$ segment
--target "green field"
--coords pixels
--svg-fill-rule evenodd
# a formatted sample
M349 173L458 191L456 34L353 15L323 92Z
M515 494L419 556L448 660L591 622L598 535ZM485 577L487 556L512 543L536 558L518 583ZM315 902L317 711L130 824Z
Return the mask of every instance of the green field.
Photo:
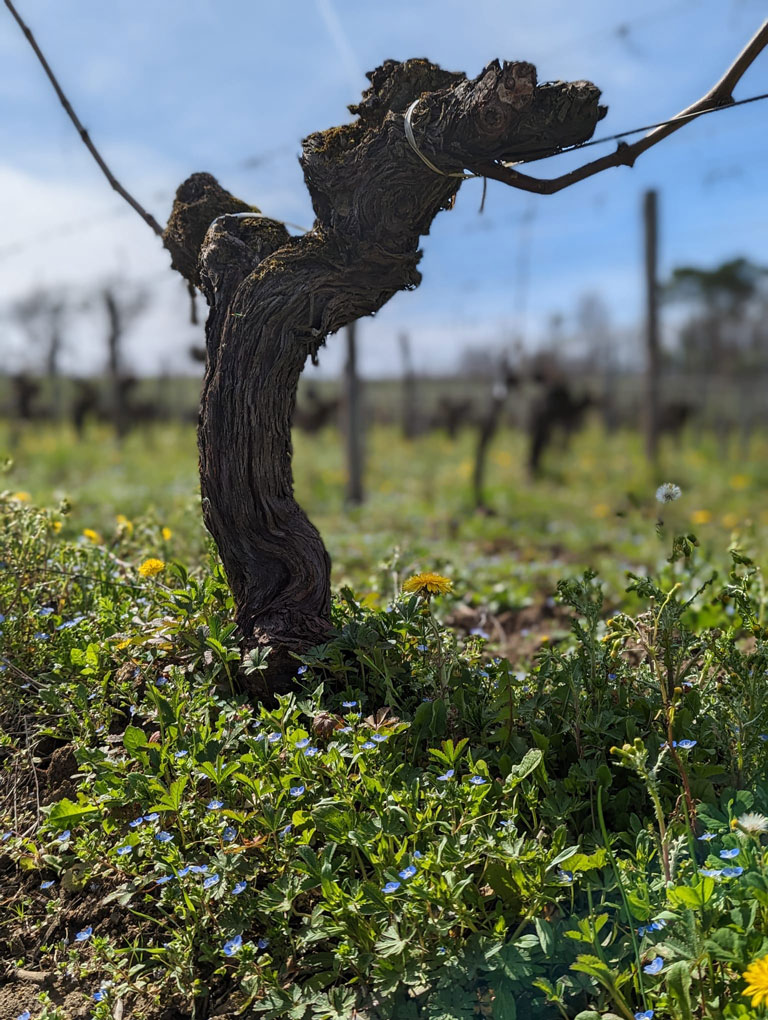
M395 558L400 574L419 569L441 569L456 577L467 600L508 607L523 605L537 592L549 592L561 574L593 566L620 592L625 569L654 568L668 553L655 532L660 509L653 496L659 480L675 481L685 493L680 502L664 509L666 531L695 531L705 559L722 559L731 541L742 543L760 558L766 550L768 507L761 498L768 485L768 436L755 436L746 452L736 438L725 451L712 435L685 435L681 443L665 442L657 479L644 460L640 435L625 431L608 437L595 422L564 452L556 448L547 453L544 478L531 483L525 473L526 440L523 433L507 429L498 434L488 460L487 494L494 516L473 513L471 480L476 434L466 428L454 442L437 432L406 443L395 428L376 427L367 438L366 503L361 509L344 507L344 450L338 430L328 429L316 435L294 434L296 497L319 528L332 555L334 585L351 584L358 592L392 594L387 565ZM0 431L0 447L14 462L1 483L9 492L26 494L33 504L52 507L65 496L73 508L63 521L62 537L77 538L86 529L96 530L108 544L118 543L118 514L130 519L147 536L143 547L134 535L129 545L138 554L159 552L193 566L201 562L207 540L200 522L194 428L169 424L136 430L119 446L107 426L92 429L86 441L79 444L68 427L30 426L11 450L8 434ZM160 526L170 528L174 538L159 549L149 539Z

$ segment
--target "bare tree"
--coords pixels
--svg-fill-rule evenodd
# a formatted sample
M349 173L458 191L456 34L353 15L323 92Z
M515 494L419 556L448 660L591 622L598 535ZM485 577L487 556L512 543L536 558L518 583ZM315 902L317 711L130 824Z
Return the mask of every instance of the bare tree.
M111 393L111 415L117 437L122 439L127 433L131 424L130 395L135 385L135 378L128 370L124 359L123 344L125 335L133 323L146 309L149 301L147 291L139 288L132 291L121 290L116 284L107 284L102 289L101 296L107 319L107 368Z
M13 303L10 310L10 318L25 335L29 343L36 370L41 369L49 381L53 415L57 418L61 411L60 358L63 346L65 321L68 309L64 295L59 290L39 288Z

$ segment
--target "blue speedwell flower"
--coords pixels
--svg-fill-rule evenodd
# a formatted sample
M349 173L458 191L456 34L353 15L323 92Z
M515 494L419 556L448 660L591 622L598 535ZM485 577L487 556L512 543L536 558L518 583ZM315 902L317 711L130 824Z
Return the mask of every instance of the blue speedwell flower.
M182 750L175 752L174 757L177 759L181 759L188 756L189 752L186 750Z
M219 882L220 878L219 874L216 873L205 879L203 883L203 887L207 889L215 885Z
M703 841L710 841L718 837L715 833L708 832L704 832L700 837L699 835L698 840Z
M383 734L377 733L372 735L371 739L377 743L384 743L388 738L388 734Z
M281 739L281 734L278 732L273 732L268 735L267 739L269 743L275 743Z
M142 824L144 820L144 816L138 816L137 818L129 822L129 826L132 828L135 828Z
M342 707L348 708L352 708L357 706L357 702L356 700L352 700L350 701L345 701L342 703Z
M262 950L266 949L269 945L269 938L260 938L257 942L257 948Z
M683 739L678 742L676 742L676 746L686 750L691 749L697 744L697 740L687 739Z
M559 869L557 873L559 879L562 884L569 884L573 883L574 879L574 874L572 871L561 869Z
M92 926L88 926L80 931L75 935L75 941L79 942L83 942L88 940L91 935L93 930Z
M305 757L314 757L319 753L319 749L316 747L308 747L304 752Z
M233 895L238 895L245 891L247 887L247 882L243 880L237 882L231 891Z
M417 872L416 866L409 865L398 873L401 879L406 880L414 876Z
M303 738L296 742L296 748L302 749L308 747L310 743L310 738Z
M487 782L486 778L478 775L475 775L470 778L469 782L474 785L482 785Z
M28 1010L26 1010L17 1016L16 1020L31 1020L31 1012Z
M118 847L116 851L118 855L123 856L130 854L135 848L131 845L123 845L125 846Z
M237 831L234 827L230 826L226 826L222 832L221 837L223 841L227 842L231 842L235 840L237 836Z
M361 744L361 748L367 750L371 749L375 749L376 745L372 742L371 741L367 741Z
M179 877L185 877L192 870L192 866L186 866L181 868L178 873Z
M699 873L707 877L718 878L724 873L721 869L714 869L702 868Z
M151 813L144 816L144 821L152 822L158 820L160 814L156 812Z
M41 883L41 889L45 890L46 889L50 888L55 884L55 880L46 880Z
M57 840L60 842L64 842L68 840L71 836L71 832L68 828L58 835Z
M725 859L732 859L738 856L740 849L737 847L734 848L721 850L719 854L720 858Z
M102 988L93 994L93 1001L100 1002L107 998L108 994L108 989Z
M292 797L298 797L304 794L305 789L304 785L298 785L290 788L289 792Z
M203 874L208 871L208 867L207 863L202 865L192 865L189 870L193 874Z
M656 956L652 961L643 968L644 972L653 975L659 974L665 964L661 956Z
M155 840L163 844L171 842L174 838L172 834L164 830L159 832L154 836Z
M156 885L162 885L172 880L174 876L171 874L166 874L156 879Z
M443 774L436 778L441 781L445 781L449 780L453 777L455 773L455 769L449 769Z
M634 1013L634 1020L653 1020L654 1014L654 1010L649 1009L649 1010L641 1011Z
M738 877L744 872L744 868L740 866L730 866L722 869L722 876L727 878Z
M224 943L223 951L226 956L230 957L236 954L241 949L243 942L242 935L238 935Z
M215 811L220 809L224 807L224 802L220 800L216 799L212 799L206 806L208 811Z
M382 889L382 891L387 894L395 893L399 887L400 887L401 883L397 881L389 881Z

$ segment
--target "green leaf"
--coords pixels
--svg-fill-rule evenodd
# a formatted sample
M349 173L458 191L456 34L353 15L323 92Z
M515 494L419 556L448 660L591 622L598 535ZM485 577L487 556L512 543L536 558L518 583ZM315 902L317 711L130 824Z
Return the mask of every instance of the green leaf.
M701 909L712 897L716 883L713 878L706 876L694 886L680 886L669 888L666 895L673 906L686 908L694 910Z
M401 937L396 926L392 923L384 932L375 945L375 949L380 956L385 957L402 954L408 947L409 941Z
M687 961L677 961L667 970L666 983L670 992L675 999L680 1011L680 1020L692 1020L690 989L692 979Z
M130 756L137 757L137 751L141 748L147 747L148 743L146 735L141 728L130 725L126 728L123 738L123 743Z
M573 872L584 872L604 867L607 855L605 848L600 848L591 854L577 853L567 858L562 862L566 869Z
M651 916L654 911L654 909L644 892L642 896L635 892L630 890L626 895L633 917L642 922L647 921Z
M63 830L84 820L100 813L100 808L95 805L87 803L84 798L76 803L66 797L49 808L48 821L51 826L57 829Z
M505 981L494 985L493 989L494 995L492 1009L492 1015L495 1020L516 1020L517 1016L516 1001L514 996Z
M486 880L496 894L507 903L516 904L520 902L520 891L514 877L506 867L499 862L492 862L487 867L485 873Z
M539 749L531 749L526 753L521 762L513 766L507 781L508 785L512 779L511 785L515 785L532 773L541 763L543 758L543 752Z

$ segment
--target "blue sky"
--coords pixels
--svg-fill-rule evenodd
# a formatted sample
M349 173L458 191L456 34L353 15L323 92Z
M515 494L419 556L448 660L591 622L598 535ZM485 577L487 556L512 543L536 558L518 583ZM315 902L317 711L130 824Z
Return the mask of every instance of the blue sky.
M363 73L385 59L423 56L474 76L492 57L532 60L541 80L589 78L601 87L610 112L598 129L601 135L665 118L695 100L715 82L767 14L765 0L580 0L541 0L535 5L509 0L367 2L363 0L287 0L283 4L233 0L16 0L83 121L122 183L163 221L176 186L190 171L209 170L231 190L275 217L310 226L313 215L296 158L303 135L350 119L346 109L366 84ZM421 369L449 369L464 345L498 346L517 336L538 343L553 313L572 321L581 295L600 293L614 323L628 330L638 322L642 307L640 204L644 188L660 189L662 274L679 263L712 264L741 253L768 264L768 101L702 118L644 155L633 170L619 167L552 197L530 196L490 182L484 215L479 215L481 182L465 182L453 212L440 214L424 244L423 283L416 292L398 295L360 330L363 365L368 374L397 370L397 332L409 330ZM38 283L70 286L85 294L105 278L139 282L156 292L155 304L130 336L130 351L146 371L180 366L186 346L200 335L188 324L185 294L155 236L109 188L71 126L25 40L5 9L0 7L0 200L5 227L0 238L0 307ZM104 357L99 323L91 315L70 329L68 358L72 368L100 370ZM768 91L768 51L743 78L736 97ZM0 322L0 357L25 358L23 343ZM534 165L539 175L559 174L578 161L572 155ZM340 342L331 338L321 361L328 372L337 366Z

